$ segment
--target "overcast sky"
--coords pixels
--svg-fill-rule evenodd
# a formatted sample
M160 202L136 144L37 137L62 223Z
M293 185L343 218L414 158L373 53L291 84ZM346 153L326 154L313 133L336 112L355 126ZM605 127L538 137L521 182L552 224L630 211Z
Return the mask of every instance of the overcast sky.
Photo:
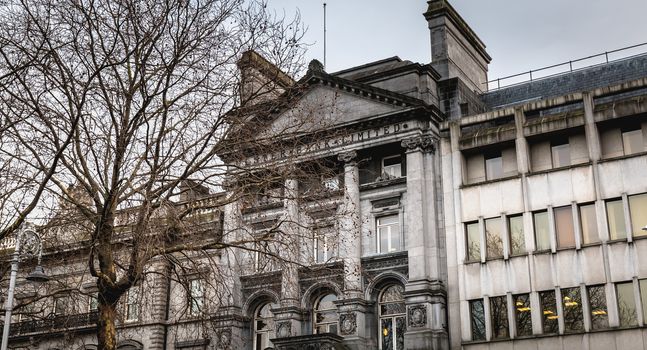
M632 45L647 42L647 0L450 0L451 3L487 46L487 51L493 59L490 68L489 78L493 79ZM403 59L424 63L430 62L429 30L422 14L427 8L426 0L327 0L327 71L332 72L396 55ZM293 14L299 8L303 23L309 28L305 39L311 45L306 59L316 58L323 61L323 0L269 0L269 5L279 13ZM647 53L647 45L639 50Z

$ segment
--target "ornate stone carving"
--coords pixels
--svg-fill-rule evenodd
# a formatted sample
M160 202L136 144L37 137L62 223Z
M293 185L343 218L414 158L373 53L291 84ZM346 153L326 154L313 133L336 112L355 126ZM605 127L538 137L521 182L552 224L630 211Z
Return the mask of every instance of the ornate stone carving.
M277 337L282 338L290 337L292 335L291 328L291 321L281 321L283 322L278 322L276 330L276 333Z
M435 139L428 135L422 135L402 140L401 145L409 151L418 151L435 153L436 147L435 145L436 141Z
M338 156L338 160L342 162L347 163L355 162L357 158L357 152L355 151L349 151L341 153Z
M356 333L357 327L357 315L353 312L349 312L340 315L340 331L341 335L351 335Z
M427 309L426 305L422 304L413 305L408 307L408 326L414 328L418 328L423 327L427 325Z
M217 339L219 348L222 349L226 348L231 345L231 337L232 332L231 329L224 329L217 332Z

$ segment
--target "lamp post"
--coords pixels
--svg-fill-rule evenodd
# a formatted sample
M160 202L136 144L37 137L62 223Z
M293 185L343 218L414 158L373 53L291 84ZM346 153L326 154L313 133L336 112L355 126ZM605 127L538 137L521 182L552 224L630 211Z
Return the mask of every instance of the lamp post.
M18 265L20 261L21 250L25 245L27 250L34 254L38 254L38 263L34 270L25 278L29 281L36 282L45 282L49 280L48 276L44 273L44 269L41 265L42 253L42 242L40 237L37 232L30 228L26 227L18 231L11 263L11 269L8 294L5 304L5 315L1 347L0 350L7 350L13 303L14 292L18 269Z

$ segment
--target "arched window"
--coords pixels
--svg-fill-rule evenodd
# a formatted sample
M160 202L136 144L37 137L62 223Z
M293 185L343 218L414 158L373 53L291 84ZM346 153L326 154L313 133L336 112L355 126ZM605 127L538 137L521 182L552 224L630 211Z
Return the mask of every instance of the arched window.
M406 311L403 295L403 286L395 284L387 287L383 290L379 297L380 336L380 350L404 350L404 334L406 330Z
M254 328L254 350L262 350L273 346L270 339L274 337L274 316L271 309L277 307L277 304L266 303L260 305L256 310L254 314L253 326Z
M314 319L313 326L315 334L328 333L337 334L338 320L337 308L333 302L337 300L337 296L334 294L326 294L317 299L314 306L313 319Z

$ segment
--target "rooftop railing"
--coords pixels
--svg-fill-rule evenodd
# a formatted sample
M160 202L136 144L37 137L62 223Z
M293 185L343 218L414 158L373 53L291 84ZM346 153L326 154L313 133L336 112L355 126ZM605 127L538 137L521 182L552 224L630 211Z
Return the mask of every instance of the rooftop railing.
M607 64L647 53L647 42L597 54L577 59L524 72L488 81L485 83L488 91L492 91L521 84L576 71L595 66Z

